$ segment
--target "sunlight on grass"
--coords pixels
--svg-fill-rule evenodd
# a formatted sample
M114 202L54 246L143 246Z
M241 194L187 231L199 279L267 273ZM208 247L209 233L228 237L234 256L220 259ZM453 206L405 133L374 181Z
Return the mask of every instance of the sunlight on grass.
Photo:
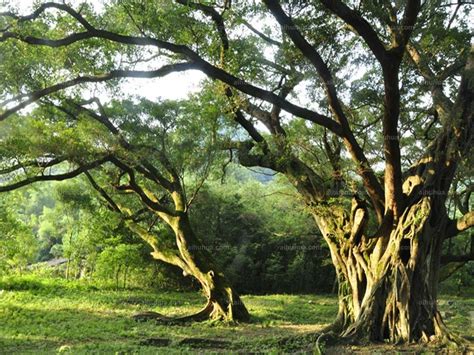
M42 281L30 290L13 283L0 281L0 334L0 353L54 353L59 352L82 353L97 352L116 353L160 353L159 347L142 344L145 339L168 339L170 343L165 352L191 352L195 345L186 343L186 339L204 339L199 346L217 347L212 341L225 340L227 349L254 351L270 351L279 349L278 340L296 334L310 334L319 331L333 320L337 311L337 297L330 295L287 295L283 294L259 296L251 295L242 297L252 315L252 322L248 324L217 324L210 322L191 324L184 326L170 326L158 325L152 322L137 323L129 316L138 311L152 310L169 315L180 315L192 313L203 305L203 297L198 293L152 292L140 290L101 290L48 280ZM474 300L457 297L450 297L440 300L440 307L445 314L447 325L459 332L467 333L473 326L469 311L474 308Z

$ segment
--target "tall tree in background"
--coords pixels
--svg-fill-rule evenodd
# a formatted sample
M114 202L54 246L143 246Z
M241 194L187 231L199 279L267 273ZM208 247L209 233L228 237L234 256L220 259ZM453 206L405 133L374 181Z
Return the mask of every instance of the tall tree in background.
M456 209L449 211L445 207L449 192L460 166L467 166L473 133L473 81L474 59L469 47L470 35L466 24L470 8L461 2L454 7L443 1L305 1L217 2L123 0L109 2L98 14L87 4L75 5L43 3L29 17L6 11L1 17L2 91L4 106L0 120L16 114L30 103L46 105L84 94L88 83L110 82L117 79L139 77L153 78L196 68L218 82L210 83L203 89L212 94L203 104L219 107L248 134L249 140L228 141L228 148L237 150L241 164L263 166L285 174L302 195L329 247L339 281L339 314L333 329L350 339L387 340L394 342L453 340L442 320L436 304L438 275L443 241L456 236L474 224L473 211L456 220Z

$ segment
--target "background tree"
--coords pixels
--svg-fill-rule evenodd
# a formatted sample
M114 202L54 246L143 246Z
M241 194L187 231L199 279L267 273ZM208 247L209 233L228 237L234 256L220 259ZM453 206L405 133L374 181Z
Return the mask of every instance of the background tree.
M138 237L125 228L122 220L114 213L108 210L84 177L75 179L61 182L50 182L30 186L1 195L5 200L5 212L9 211L9 218L3 216L1 220L7 234L1 241L2 250L8 250L9 258L13 260L24 260L20 267L14 263L3 263L3 274L8 275L27 270L35 275L43 275L59 277L65 277L66 269L64 263L52 268L47 262L61 262L57 259L65 258L63 243L67 245L70 235L68 231L73 228L76 232L73 239L73 248L69 248L73 254L69 264L69 276L97 284L101 287L117 287L116 280L118 275L120 287L129 287L151 288L157 290L191 289L189 280L183 280L181 272L177 268L154 261L149 253L149 247ZM121 262L117 254L123 254L124 247L131 250L132 256ZM64 203L71 211L68 218L64 218ZM25 243L11 242L10 238L21 238ZM19 232L14 226L21 224L24 228ZM128 268L122 266L117 270L121 264L126 264ZM29 257L24 261L25 252Z
M2 196L0 200L0 234L2 242L0 246L0 272L5 273L12 269L20 270L24 270L28 263L33 261L38 248L38 244L33 235L29 226L19 218L18 213L12 208L10 203ZM14 198L13 194L10 199Z
M277 293L324 293L333 291L334 274L330 264L329 250L321 241L319 233L295 190L287 181L267 172L250 171L231 163L227 168L225 182L210 180L203 186L190 213L191 219L198 235L203 235L203 242L214 254L232 283L240 293L256 293L260 294Z
M138 235L153 248L152 257L181 268L184 276L190 275L198 280L208 301L204 309L196 314L179 320L205 319L248 320L249 315L245 307L227 279L194 233L188 215L188 209L207 175L213 157L208 147L212 143L203 136L196 140L190 140L190 129L195 139L200 131L207 134L208 130L187 118L186 107L180 109L178 103L165 103L158 105L143 101L140 106L128 101L122 103L114 102L109 109L95 99L82 105L71 102L64 106L43 107L33 111L27 118L8 122L11 135L2 142L4 151L13 153L17 162L12 165L10 156L3 156L4 163L11 166L5 170L4 184L0 191L10 191L40 181L61 180L70 179L84 173L112 212L121 215L127 228ZM70 260L73 254L78 254L77 227L71 223L70 237L62 240L63 254ZM65 204L72 200L77 206L83 196L76 190L62 189L60 193ZM193 184L184 182L188 169L192 169L198 182L196 189L189 191ZM125 265L119 264L116 271L117 285L120 268L128 266L125 259ZM158 314L147 313L145 317L163 317ZM98 113L85 105L95 104ZM115 257L123 256L127 253L115 251ZM94 176L93 169L99 169L99 176ZM36 137L28 139L34 131Z

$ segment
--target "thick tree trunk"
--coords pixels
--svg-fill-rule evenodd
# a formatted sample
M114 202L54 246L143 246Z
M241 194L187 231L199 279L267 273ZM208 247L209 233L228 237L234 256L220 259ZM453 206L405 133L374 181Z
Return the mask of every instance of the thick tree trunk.
M399 204L400 209L391 224L383 227L371 238L366 231L368 214L363 204L355 197L352 202L352 211L348 213L343 202L327 203L309 188L300 183L312 176L301 170L290 172L291 178L313 212L317 224L329 246L339 283L339 313L333 329L343 336L354 340L402 342L435 341L443 343L454 342L458 343L459 339L447 331L437 307L437 294L442 246L450 224L445 207L447 197L460 157L471 152L474 127L472 117L474 92L472 88L474 62L472 52L463 76L458 97L449 113L443 115L444 128L428 148L423 158L406 172L403 187L403 197Z
M211 307L209 307L209 317L213 319L249 321L249 314L245 306L239 296L231 286L229 281L215 263L207 247L203 245L195 235L191 227L187 214L184 214L176 219L172 226L176 236L176 242L181 256L187 267L182 270L193 276L199 281Z
M333 219L323 218L319 212L316 219L330 248L339 282L339 310L337 319L333 327L340 335L359 341L389 341L393 343L419 341L432 341L449 342L456 339L447 331L437 307L437 286L443 236L448 220L434 203L444 199L424 195L419 201L406 208L399 221L387 234L373 239L363 236L357 244L352 239L347 226L345 230L339 226L350 225L343 215Z
M239 296L223 273L215 263L207 247L203 245L195 235L190 224L187 214L183 213L177 217L174 217L167 220L175 235L176 239L174 248L164 245L158 236L156 236L136 225L130 225L131 229L138 233L153 249L152 256L156 259L172 264L181 268L184 276L192 276L200 283L203 292L207 299L207 304L201 311L196 314L176 319L172 319L172 321L184 321L193 320L197 321L209 319L229 321L238 321L247 322L250 318L248 311Z

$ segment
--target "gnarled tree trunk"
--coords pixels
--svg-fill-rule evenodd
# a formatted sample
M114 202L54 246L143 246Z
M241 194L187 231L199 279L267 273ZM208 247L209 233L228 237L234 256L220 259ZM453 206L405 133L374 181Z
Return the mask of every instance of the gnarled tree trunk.
M439 264L444 233L448 219L437 213L435 204L437 199L430 196L423 196L420 200L406 208L400 220L387 234L374 239L362 236L360 242L354 243L349 233L339 234L328 232L331 228L320 216L316 217L330 247L332 258L339 280L339 313L335 326L341 335L354 338L358 340L377 341L389 340L394 343L401 342L441 340L445 341L452 339L444 325L437 308L437 288Z
M203 309L195 314L176 319L170 321L185 321L192 320L197 321L209 319L247 322L250 318L248 311L239 296L223 273L213 261L207 247L201 243L192 230L189 219L185 212L176 217L172 217L166 220L175 234L177 250L164 244L160 237L152 234L143 228L133 223L129 224L130 228L138 234L153 248L152 256L156 259L175 265L182 269L185 276L190 275L198 280L207 299L207 303Z
M445 206L448 194L460 157L470 151L474 134L474 122L472 117L474 96L473 81L474 60L472 51L461 84L458 99L442 118L444 122L444 128L428 148L425 155L405 173L403 187L403 201L399 206L398 215L372 235L367 231L368 215L367 204L355 195L352 201L352 208L350 212L343 206L344 195L329 203L314 186L318 186L318 182L302 169L287 170L286 174L300 192L313 213L316 223L329 247L339 283L339 309L337 319L332 329L341 335L356 340L379 341L389 341L393 343L419 341L458 342L457 338L449 332L444 324L437 306L437 293L442 247L444 240L453 235L454 222L448 218ZM468 223L462 223L461 228L465 229L472 225L472 212Z

